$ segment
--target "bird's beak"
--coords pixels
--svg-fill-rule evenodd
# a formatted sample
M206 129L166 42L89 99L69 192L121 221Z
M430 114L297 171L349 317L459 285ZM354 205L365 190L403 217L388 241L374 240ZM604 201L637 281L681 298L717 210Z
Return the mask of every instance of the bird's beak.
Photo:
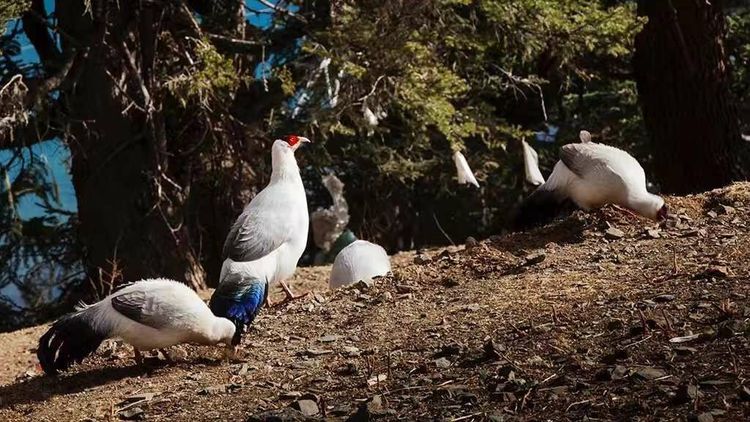
M295 150L302 146L302 144L308 143L312 143L312 141L307 138L303 137L299 137L299 141L293 148L293 150Z

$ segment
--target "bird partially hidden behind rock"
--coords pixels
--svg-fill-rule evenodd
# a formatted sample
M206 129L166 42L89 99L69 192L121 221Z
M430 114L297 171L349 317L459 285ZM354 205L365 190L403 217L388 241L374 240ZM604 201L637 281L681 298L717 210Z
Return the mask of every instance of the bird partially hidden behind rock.
M614 204L653 220L659 220L667 218L667 206L662 198L647 191L645 173L638 161L626 152L614 147L598 143L586 142L582 136L582 143L564 145L560 152L560 158L546 182L537 188L521 205L514 216L514 229L525 229L544 224L552 220L569 199L581 209L590 210L609 204Z
M235 344L239 343L243 331L252 322L262 306L268 299L268 288L279 282L287 295L286 300L302 297L294 295L284 281L293 275L307 243L309 220L306 196L298 165L293 153L304 143L310 143L309 139L294 135L289 135L274 142L272 146L272 172L269 184L251 200L231 228L226 238L223 250L223 263L220 275L220 283L209 301L210 308L217 316L226 317L237 325Z
M76 311L61 318L40 338L37 353L40 364L45 373L52 375L68 369L71 364L80 362L95 351L104 340L110 338L120 338L134 347L137 362L142 359L139 351L159 349L182 343L214 344L223 343L229 346L235 333L235 325L226 318L216 317L196 293L184 284L168 279L149 279L126 285L95 304L78 306Z
M345 247L336 257L331 272L329 283L329 288L334 289L363 280L385 275L390 271L390 260L385 250L379 245L363 240L358 240Z

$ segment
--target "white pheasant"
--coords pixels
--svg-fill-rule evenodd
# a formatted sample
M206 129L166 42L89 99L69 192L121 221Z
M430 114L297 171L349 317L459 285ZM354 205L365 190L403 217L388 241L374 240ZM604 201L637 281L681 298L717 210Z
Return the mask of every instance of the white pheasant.
M555 216L561 206L566 200L570 200L579 207L585 210L597 208L607 204L617 205L651 219L660 220L667 217L667 206L662 198L647 191L645 173L638 161L626 152L614 147L588 141L582 136L582 142L565 145L561 148L560 159L545 183L538 187L522 204L515 220L515 228L528 228L548 221Z
M223 252L224 260L220 275L220 283L210 300L210 308L216 315L229 318L237 325L239 337L246 326L251 323L267 298L269 285L280 283L287 295L287 300L296 298L284 281L293 275L307 244L309 218L305 191L294 153L303 143L310 143L309 139L291 134L282 140L276 140L272 147L272 172L269 184L251 200L233 225L225 241Z
M357 240L341 250L334 260L329 282L329 288L334 289L362 280L384 275L390 271L390 263L389 258L385 250L379 245L363 240Z
M235 334L235 326L229 319L216 317L197 294L184 284L168 279L148 279L129 284L95 304L79 306L76 311L61 318L40 338L37 354L42 368L47 374L53 375L61 370L65 370L74 362L80 362L95 351L104 339L111 338L120 338L135 347L136 360L140 360L140 351L158 349L181 343L215 344L223 343L229 346Z

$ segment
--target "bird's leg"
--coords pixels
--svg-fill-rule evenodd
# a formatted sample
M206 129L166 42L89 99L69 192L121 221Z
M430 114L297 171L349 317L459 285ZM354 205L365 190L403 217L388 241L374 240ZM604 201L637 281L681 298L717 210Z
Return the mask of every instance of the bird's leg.
M164 357L165 361L169 362L167 363L172 363L174 362L169 353L167 349L163 348L159 349L159 350Z
M144 362L144 358L140 351L136 348L134 346L134 358L135 362L139 365L143 365Z
M270 295L267 295L265 299L265 305L268 309L276 304L273 304L270 298Z
M300 295L295 295L284 281L280 281L281 286L287 296L280 302L275 304L274 306L279 306L288 302L291 301L306 297L310 292L305 293Z
M239 346L238 345L236 346L227 346L225 349L224 357L224 361L228 363L232 362L236 357Z

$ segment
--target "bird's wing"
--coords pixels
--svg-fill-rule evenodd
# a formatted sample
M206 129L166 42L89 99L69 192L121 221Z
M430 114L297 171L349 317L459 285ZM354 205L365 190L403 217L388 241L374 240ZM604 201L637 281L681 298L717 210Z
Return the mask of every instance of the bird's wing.
M155 283L150 286L145 283L141 283L128 290L111 298L111 305L119 313L132 320L157 329L163 328L172 321L190 310L190 304L184 303L179 303L181 298L168 286L162 286Z
M290 215L289 209L295 205L286 202L283 194L272 197L275 192L264 190L256 197L236 220L226 238L223 249L223 259L231 258L233 261L248 262L254 261L267 255L289 240L291 235L290 230L291 225L284 218Z
M560 154L560 158L567 168L581 178L596 177L606 170L610 165L610 161L619 159L616 148L608 147L603 145L590 143L574 143L565 145L561 149Z

